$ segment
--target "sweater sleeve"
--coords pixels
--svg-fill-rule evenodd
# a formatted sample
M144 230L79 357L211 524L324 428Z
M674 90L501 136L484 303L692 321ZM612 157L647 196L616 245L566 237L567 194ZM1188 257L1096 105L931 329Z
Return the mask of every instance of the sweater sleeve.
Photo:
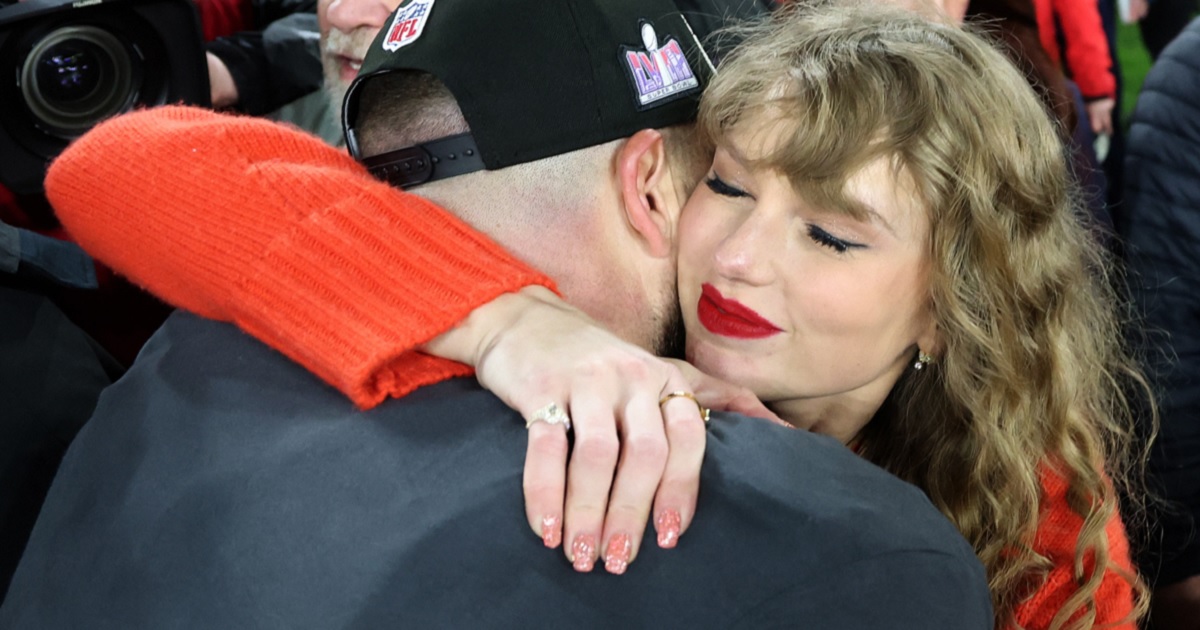
M419 353L415 348L455 325L475 308L502 294L534 283L553 288L551 281L436 205L376 181L350 157L293 128L260 119L227 115L196 108L171 106L130 113L102 123L71 145L52 165L46 179L47 194L66 229L88 252L171 304L206 317L231 322L302 365L365 408L445 378L472 373L468 366Z
M1052 566L1043 584L1032 596L1017 607L1016 616L1018 624L1026 630L1042 630L1050 628L1051 622L1077 588L1074 572L1076 545L1083 526L1083 519L1068 506L1068 485L1065 479L1047 465L1041 474L1044 497L1044 504L1034 543L1034 550L1049 559ZM1093 627L1123 630L1136 630L1138 625L1131 619L1134 608L1133 590L1128 578L1135 575L1127 536L1119 513L1114 512L1105 528L1109 558L1099 587L1093 597L1097 613ZM1096 558L1086 557L1084 563L1086 571L1091 571ZM1070 618L1074 619L1083 613L1078 612Z

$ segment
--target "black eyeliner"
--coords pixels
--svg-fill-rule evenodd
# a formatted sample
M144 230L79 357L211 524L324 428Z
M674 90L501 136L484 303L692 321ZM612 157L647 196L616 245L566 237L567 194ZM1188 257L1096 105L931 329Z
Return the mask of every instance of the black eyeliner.
M706 186L713 192L719 195L735 198L739 198L750 197L749 193L731 186L722 180L714 173L705 179Z
M807 230L809 237L818 244L830 248L840 254L846 252L851 249L861 249L866 247L866 245L849 242L834 236L818 226L809 223Z

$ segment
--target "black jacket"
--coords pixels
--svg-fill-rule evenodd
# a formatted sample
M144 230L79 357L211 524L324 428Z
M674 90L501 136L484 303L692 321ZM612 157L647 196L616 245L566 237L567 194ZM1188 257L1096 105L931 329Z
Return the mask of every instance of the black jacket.
M1175 507L1161 513L1162 545L1140 564L1152 578L1159 560L1158 584L1167 584L1200 573L1200 538L1195 534L1200 518L1200 21L1193 21L1165 51L1153 66L1143 86L1129 131L1126 167L1130 285L1145 320L1144 347L1154 384L1160 395L1161 428L1159 438L1152 452L1150 471L1158 489Z
M547 550L529 528L522 505L522 472L527 436L521 417L469 378L443 382L363 413L303 369L229 325L178 313L152 338L124 379L110 387L64 460L0 614L0 628L11 630L178 628L656 628L991 629L993 621L985 575L971 548L919 490L882 471L829 438L750 419L718 415L710 428L696 518L676 549L663 551L649 537L626 575L576 574L558 550Z
M207 44L207 50L219 58L228 68L238 90L239 100L235 107L240 112L255 115L265 115L300 97L319 89L323 83L323 73L320 59L315 0L256 0L252 2L253 22L258 30L242 32L219 38Z
M1 601L62 456L71 440L91 415L102 389L118 378L124 369L85 332L75 325L48 296L61 285L83 289L95 287L93 261L73 244L58 241L0 223L0 597Z

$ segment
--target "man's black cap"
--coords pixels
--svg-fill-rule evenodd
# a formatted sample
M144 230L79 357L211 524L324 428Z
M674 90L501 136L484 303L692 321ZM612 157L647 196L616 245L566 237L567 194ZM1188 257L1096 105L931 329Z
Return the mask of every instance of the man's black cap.
M359 75L349 89L343 108L343 122L351 154L361 159L355 134L359 100L365 83L397 69L427 72L445 84L454 96L472 132L364 160L374 173L404 187L485 168L496 169L558 155L631 135L640 129L665 127L694 120L699 96L712 72L711 63L699 43L725 17L707 12L701 19L686 20L674 0L404 0L372 44ZM761 3L727 2L727 6ZM706 2L715 8L723 3Z

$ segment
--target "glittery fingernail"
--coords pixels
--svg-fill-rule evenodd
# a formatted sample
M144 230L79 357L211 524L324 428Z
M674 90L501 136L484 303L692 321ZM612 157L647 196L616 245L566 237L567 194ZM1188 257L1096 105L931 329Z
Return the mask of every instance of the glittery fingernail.
M561 519L555 515L548 515L542 518L542 538L544 546L548 548L556 548L561 542L562 533L561 524Z
M624 573L627 569L631 553L631 544L630 537L626 534L618 534L610 539L605 556L605 568L610 573L619 575Z
M573 566L576 571L583 572L590 572L594 566L593 554L596 549L596 536L588 534L581 534L576 536L572 545L572 551L574 558Z
M681 525L681 517L678 511L673 510L665 510L656 518L655 522L657 533L657 540L658 544L661 548L668 549L674 548L677 544L680 535Z

